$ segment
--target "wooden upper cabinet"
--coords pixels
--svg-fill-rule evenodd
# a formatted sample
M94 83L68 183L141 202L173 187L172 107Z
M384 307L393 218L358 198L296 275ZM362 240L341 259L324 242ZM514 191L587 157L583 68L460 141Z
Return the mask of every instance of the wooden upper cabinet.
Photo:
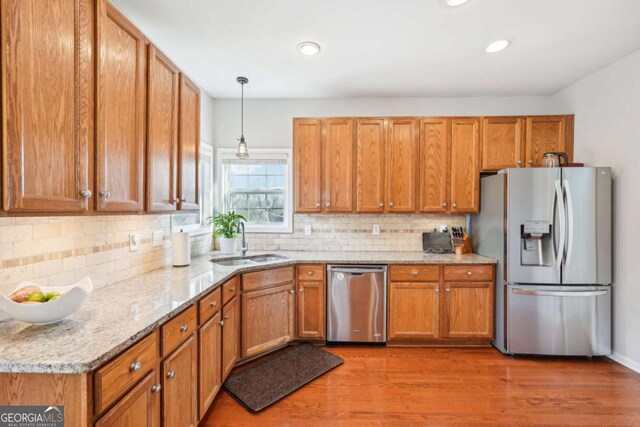
M480 118L453 118L451 122L451 178L450 189L451 205L450 212L455 213L473 213L478 212L479 206L479 152Z
M294 119L294 162L295 212L308 213L321 212L321 156L322 152L321 148L322 144L321 131L321 120L317 119Z
M140 211L144 209L144 158L146 99L146 73L147 69L146 42L145 36L106 0L100 0L97 4L97 19L96 130L96 209L102 211Z
M525 135L524 129L525 125L525 119L518 117L487 117L482 119L482 152L481 171L495 171L507 168L524 167Z
M420 120L420 160L419 207L421 212L443 213L449 211L449 183L450 161L450 121L445 118L432 118Z
M199 194L198 183L199 152L200 136L200 91L198 87L181 73L180 78L179 109L179 129L178 152L178 210L198 210L198 198Z
M389 212L414 212L416 208L416 198L418 154L418 121L414 119L389 119L388 124L387 157L387 196Z
M533 116L526 119L526 155L528 167L541 167L544 152L567 152L571 162L572 158L572 142L569 147L567 143L568 124L567 116ZM572 136L572 127L570 133Z
M90 151L93 147L93 62L92 55L94 2L87 0L55 0L39 1L3 0L0 4L2 99L2 153L3 209L13 212L80 212L88 209L92 182L90 178Z
M176 184L177 172L178 104L179 82L179 70L172 62L151 44L149 50L147 146L147 210L152 212L175 211L178 200Z
M385 204L385 124L385 119L357 119L356 146L356 212L384 212Z
M353 119L340 119L323 119L322 133L324 162L323 161L324 193L324 211L329 212L351 212L353 208L353 186L355 151L354 146L354 132Z

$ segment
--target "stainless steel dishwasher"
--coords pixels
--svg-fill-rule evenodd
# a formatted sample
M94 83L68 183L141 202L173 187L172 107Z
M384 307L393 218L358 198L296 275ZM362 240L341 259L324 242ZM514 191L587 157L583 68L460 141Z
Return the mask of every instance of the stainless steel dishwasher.
M382 343L386 342L386 323L387 267L383 265L327 265L327 272L328 283L327 290L327 342L347 342Z

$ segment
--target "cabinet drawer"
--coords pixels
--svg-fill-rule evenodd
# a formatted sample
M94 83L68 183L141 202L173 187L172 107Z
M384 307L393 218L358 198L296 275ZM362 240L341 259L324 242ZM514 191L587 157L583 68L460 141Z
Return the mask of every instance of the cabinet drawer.
M470 265L464 266L461 265L457 266L444 266L444 281L493 281L493 273L494 267L491 265Z
M230 280L226 282L222 285L222 301L224 305L232 299L238 292L238 279L236 275L235 277Z
M206 296L199 301L199 325L202 325L208 321L221 307L221 288L219 287L211 293Z
M284 267L268 270L243 274L242 277L242 288L243 292L251 291L292 282L294 278L294 267Z
M197 311L195 305L192 305L162 326L162 353L163 357L167 356L177 348L188 338L194 333L197 327Z
M310 264L308 265L299 265L297 273L297 279L303 281L313 281L324 280L324 266L321 264Z
M436 265L392 265L389 269L389 273L390 281L395 282L405 282L409 281L426 282L438 282L440 278L440 267Z
M108 364L97 371L94 378L95 382L95 404L96 414L100 413L123 395L135 384L143 378L156 367L159 357L159 342L157 330L127 350Z

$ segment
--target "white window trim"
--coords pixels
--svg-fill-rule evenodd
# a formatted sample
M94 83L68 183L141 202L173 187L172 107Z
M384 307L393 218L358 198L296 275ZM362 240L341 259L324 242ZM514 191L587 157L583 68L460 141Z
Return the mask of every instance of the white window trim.
M212 233L213 230L211 225L205 225L204 221L208 215L201 215L201 224L192 224L176 227L181 229L181 230L189 232L190 235L194 237ZM215 164L214 151L212 146L201 140L199 149L201 154L209 155L211 157L210 168L210 176L214 178L214 170ZM211 188L210 188L212 204L213 204L211 215L213 215L215 211L215 204L216 200L214 196L214 182L211 182ZM171 230L173 232L179 230Z
M293 192L292 149L280 148L250 148L249 152L251 157L262 159L274 159L281 160L286 157L287 167L287 175L285 178L287 185L288 194L286 196L287 202L285 208L285 223L281 226L270 226L246 224L246 231L254 233L293 233ZM236 159L236 149L226 148L218 148L215 162L216 166L217 192L216 202L218 207L222 208L224 206L223 183L223 159Z

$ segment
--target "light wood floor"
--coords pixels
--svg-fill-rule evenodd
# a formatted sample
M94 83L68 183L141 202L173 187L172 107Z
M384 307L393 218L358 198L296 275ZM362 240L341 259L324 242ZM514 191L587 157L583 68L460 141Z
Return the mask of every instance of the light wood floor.
M494 349L448 349L339 347L327 349L345 360L343 364L258 414L250 414L224 391L219 394L202 426L348 426L485 425L593 425L602 426L617 425L640 426L640 375L605 358L581 359L526 358L504 356Z

